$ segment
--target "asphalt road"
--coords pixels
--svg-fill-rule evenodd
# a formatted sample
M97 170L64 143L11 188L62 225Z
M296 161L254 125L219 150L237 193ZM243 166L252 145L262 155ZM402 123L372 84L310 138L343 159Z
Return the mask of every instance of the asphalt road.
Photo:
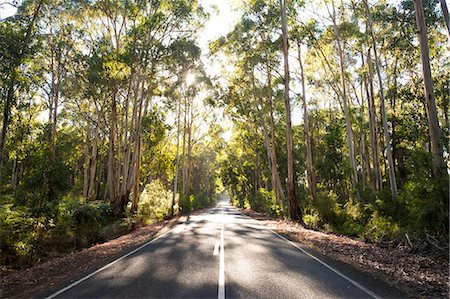
M291 242L254 221L223 201L214 208L207 210L203 213L191 216L188 221L175 227L167 233L97 271L54 293L48 298L239 298L395 298L402 297L401 293L385 284L356 271L349 267L307 250L299 244Z

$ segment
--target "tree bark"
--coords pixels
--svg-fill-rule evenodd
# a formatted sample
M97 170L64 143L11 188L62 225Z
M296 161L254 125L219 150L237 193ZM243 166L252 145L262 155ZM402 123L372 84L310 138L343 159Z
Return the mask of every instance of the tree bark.
M174 216L174 208L176 201L176 197L178 189L179 166L179 151L180 133L180 129L181 99L178 99L177 123L176 154L176 158L175 156L176 162L175 168L174 183L172 201L171 205L170 216Z
M357 169L357 165L356 161L354 145L352 128L350 114L348 106L347 92L346 87L344 65L343 49L342 48L338 30L336 20L336 15L335 10L334 1L331 1L332 5L333 13L332 17L334 29L335 36L338 49L339 58L340 66L341 79L342 89L342 106L344 111L344 115L346 123L346 131L347 141L349 149L349 158L350 166L352 170L351 177L353 187L356 193L357 198L359 198L359 191Z
M449 41L450 41L450 21L449 12L447 7L446 0L440 0L440 3L443 14L444 19L447 29Z
M138 132L138 137L136 143L136 154L137 160L136 158L135 178L135 182L133 192L133 197L132 201L131 210L132 214L137 212L140 195L140 173L141 153L141 138L139 133ZM125 193L124 196L127 196L127 193Z
M99 131L99 127L97 126L96 125L95 130L94 137L91 156L90 164L89 179L89 184L87 196L89 200L94 198L95 190L95 180L96 174L97 156L98 147Z
M429 129L429 133L431 144L431 151L433 155L433 176L441 181L442 189L443 190L441 196L443 208L446 215L447 219L443 221L443 226L447 235L448 235L449 224L448 219L449 212L448 177L447 168L443 156L443 147L441 137L441 130L438 117L434 94L430 63L429 60L429 52L427 31L423 11L422 0L414 0L416 19L419 35L420 48L423 72L424 80L424 89L428 123Z
M388 162L388 168L391 191L392 198L397 196L397 185L395 171L395 167L392 152L388 125L387 120L387 115L385 102L384 93L383 83L381 75L380 64L377 49L376 41L373 29L371 16L369 8L368 1L364 0L367 15L368 25L372 41L372 45L374 53L375 63L376 70L379 83L379 87L380 101L383 129L384 136L386 149L386 154Z
M187 131L187 108L188 110L187 103L187 99L185 95L184 102L184 116L183 127L183 131L182 160L182 186L181 191L182 189L181 196L183 197L186 195L184 191L185 191L186 187L185 188L186 181L185 183L186 177L186 147L187 139L186 141L187 135L186 137Z
M88 197L89 183L89 179L90 159L89 154L90 142L90 129L88 124L86 132L86 137L85 152L84 157L85 161L83 167L83 197L86 198Z
M110 123L109 135L108 158L107 183L107 187L109 199L111 203L114 207L116 209L116 213L120 214L121 210L120 204L117 200L117 196L115 193L115 177L116 179L115 172L115 165L116 167L115 158L115 138L116 134L115 132L117 112L116 109L116 91L113 91L111 102Z
M312 143L310 131L308 111L306 97L306 92L304 70L303 63L301 55L301 44L299 39L298 41L298 56L302 86L302 98L303 108L304 128L304 132L306 144L307 168L308 183L308 187L310 191L312 199L316 201L316 183L315 172L313 164L312 147Z
M280 182L277 161L276 151L275 134L275 130L273 108L273 104L272 81L272 76L271 69L269 65L267 65L267 69L268 91L269 109L270 117L270 126L271 130L270 143L269 150L270 148L271 171L272 177L272 188L276 198L276 202L279 207L282 214L284 214L284 209L283 204L284 200L284 191L281 185L277 185L279 180Z
M373 69L370 48L367 55L368 75L368 84L366 84L366 93L368 102L369 112L369 118L370 140L373 168L373 179L375 190L381 190L382 186L382 176L381 171L378 144L378 136L376 111L375 106L375 102L373 80Z
M427 109L427 114L431 144L431 149L433 156L433 173L435 177L439 177L441 174L445 174L445 169L446 169L443 157L442 143L441 138L441 131L438 118L434 94L430 63L429 60L429 52L427 32L423 11L422 0L414 0L414 3L416 15L416 19L419 35L420 48L423 72L424 80L424 86L425 98Z
M296 188L295 172L293 152L293 134L291 124L291 111L289 91L289 80L290 82L289 73L288 50L288 39L287 16L286 10L287 0L281 0L281 11L282 33L282 39L284 63L284 99L286 114L286 128L287 150L287 158L288 176L287 180L289 208L290 212L290 219L303 223L302 216L302 212L297 201Z

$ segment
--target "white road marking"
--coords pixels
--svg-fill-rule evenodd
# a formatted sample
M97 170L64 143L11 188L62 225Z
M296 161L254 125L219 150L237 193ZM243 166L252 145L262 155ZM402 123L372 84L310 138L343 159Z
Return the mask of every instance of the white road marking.
M223 206L222 209L222 223L221 228L220 249L220 254L219 275L218 295L218 299L225 299L225 282L224 267L225 269L224 260L224 219Z
M128 253L117 259L97 270L78 280L62 289L47 297L45 298L48 299L54 298L57 296L61 294L75 286L88 279L102 271L108 268L118 262L124 259L138 251L158 240L166 235L171 232L173 231L171 230L170 230L151 240L139 247Z
M218 240L217 239L214 246L214 250L213 255L215 256L219 254L219 249L220 241Z
M300 251L311 258L327 268L333 272L346 280L375 299L382 299L382 297L380 297L354 280L350 278L341 272L320 259L312 254L308 252L294 243L266 226L260 224L259 221L252 218L246 215L242 214L244 216L250 219L255 222L258 226L271 232L278 237L287 242L298 250Z

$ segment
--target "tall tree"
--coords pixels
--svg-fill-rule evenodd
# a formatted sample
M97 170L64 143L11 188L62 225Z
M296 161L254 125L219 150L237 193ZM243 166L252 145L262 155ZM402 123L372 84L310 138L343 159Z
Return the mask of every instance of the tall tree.
M316 200L316 183L315 172L313 163L312 146L311 134L310 131L309 116L306 97L306 84L305 82L306 78L304 73L304 69L301 50L302 45L300 39L298 39L298 45L297 43L298 51L298 57L300 69L300 76L302 88L302 97L303 111L304 129L304 133L306 144L307 167L308 185L311 195L312 199Z
M289 53L288 37L287 16L287 0L280 0L281 8L282 41L283 49L284 73L284 98L286 118L286 129L287 151L287 164L288 174L287 181L288 197L290 216L292 220L302 222L302 212L297 201L296 186L296 178L293 153L294 148L293 145L293 137L291 117L290 89L289 59L288 61Z
M378 54L377 49L376 41L374 33L372 24L372 20L367 0L364 0L364 4L365 4L369 30L371 37L375 60L375 64L378 80L379 85L380 101L381 111L383 126L383 131L385 143L386 150L386 154L388 161L388 165L389 177L392 197L396 197L398 192L397 189L397 184L395 172L395 168L393 156L391 146L391 140L387 120L387 116L383 85Z
M431 143L431 148L433 156L433 173L438 178L441 174L445 174L446 167L444 162L441 137L441 133L433 88L433 82L431 72L429 53L428 38L424 15L422 0L414 0L417 26L419 37L422 66L423 74L425 102L426 102L427 112L429 131Z
M444 20L447 28L449 41L450 41L450 18L448 8L446 2L446 0L440 0L441 9L443 14Z
M354 146L354 140L351 122L350 112L348 107L347 88L345 69L344 54L343 49L341 44L341 40L339 30L337 23L337 19L335 5L334 0L331 1L332 6L332 10L329 14L332 20L333 24L334 31L339 57L340 72L341 84L341 89L342 105L346 122L346 133L349 150L349 157L350 165L352 172L351 174L352 184L357 197L359 197L359 192L358 179L356 157Z
M28 24L23 38L19 41L21 45L13 60L10 70L10 78L9 76L7 91L3 112L2 129L0 135L0 177L4 161L4 155L5 145L10 118L11 111L14 101L14 94L16 86L19 68L28 52L29 45L32 38L33 30L44 2L44 0L39 0L36 5L32 14L31 19Z

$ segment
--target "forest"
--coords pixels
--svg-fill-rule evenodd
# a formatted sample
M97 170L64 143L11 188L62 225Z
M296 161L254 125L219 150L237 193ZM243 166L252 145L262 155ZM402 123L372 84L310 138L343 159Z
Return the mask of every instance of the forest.
M135 228L213 205L224 193L234 205L295 221L309 228L393 246L405 241L415 243L426 240L437 254L448 258L449 218L449 172L450 36L449 14L445 0L310 0L234 0L236 22L230 32L201 46L199 36L214 12L206 0L27 0L1 4L18 6L17 14L0 20L0 94L1 98L0 169L0 267L26 268L44 259L78 250L123 234Z

